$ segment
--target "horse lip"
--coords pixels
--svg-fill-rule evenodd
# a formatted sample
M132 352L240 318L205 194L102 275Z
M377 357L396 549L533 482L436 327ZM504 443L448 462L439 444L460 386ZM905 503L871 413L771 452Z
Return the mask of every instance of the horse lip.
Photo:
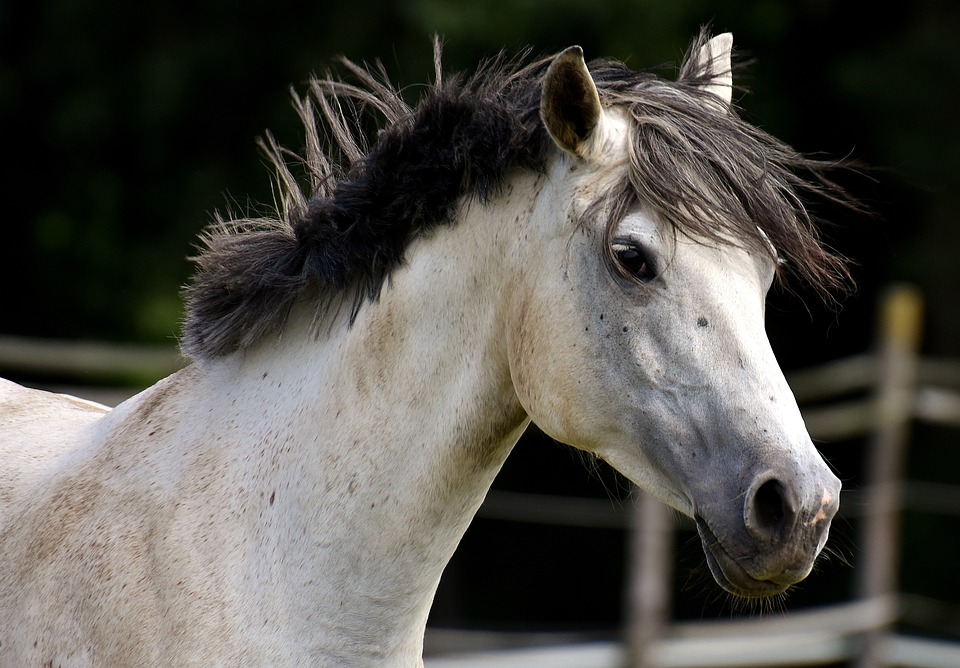
M701 515L697 514L695 519L709 569L715 580L725 591L742 598L762 598L776 595L785 592L791 584L783 584L768 580L757 579L750 575L727 551Z

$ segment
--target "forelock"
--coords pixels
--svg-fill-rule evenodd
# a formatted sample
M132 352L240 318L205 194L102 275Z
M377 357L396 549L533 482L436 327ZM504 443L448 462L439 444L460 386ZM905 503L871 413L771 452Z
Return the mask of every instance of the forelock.
M817 221L806 203L819 198L855 207L845 193L826 176L835 165L809 158L741 119L735 107L729 107L707 89L711 81L686 62L681 68L681 78L671 82L647 73L633 72L618 62L598 61L590 67L605 105L622 109L629 117L630 167L619 186L611 190L609 197L632 198L683 234L706 241L738 244L757 252L778 256L780 272L802 280L826 297L848 288L850 279L845 260L821 242ZM607 225L615 226L618 221L612 218ZM625 212L622 206L613 211Z

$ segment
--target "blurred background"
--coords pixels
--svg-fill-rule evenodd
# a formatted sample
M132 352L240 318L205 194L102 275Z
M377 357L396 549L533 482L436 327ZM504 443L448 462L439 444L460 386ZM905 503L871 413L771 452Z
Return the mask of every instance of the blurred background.
M739 83L750 90L739 101L747 118L806 153L864 161L871 169L838 174L838 179L877 214L869 217L823 210L835 224L824 232L831 245L854 260L859 290L839 307L824 307L813 293L776 291L769 301L769 333L781 363L790 372L872 351L877 339L877 301L891 283L909 281L925 299L921 354L936 360L960 359L960 173L956 161L960 151L960 3L917 0L883 5L863 0L740 1L652 0L394 0L330 2L46 0L0 3L0 112L5 150L0 261L4 300L0 313L0 334L17 339L108 343L107 354L137 343L174 349L182 311L179 289L188 279L196 235L218 209L255 213L271 202L270 175L254 144L267 127L288 147L299 148L303 134L289 102L289 88L332 66L340 53L354 60L380 60L413 101L432 73L431 35L443 36L447 71L471 70L483 57L528 46L543 55L579 43L589 57L617 57L635 68L656 67L671 79L690 39L704 23L734 34L736 47L754 62ZM564 527L545 516L532 522L515 521L494 508L478 517L443 580L431 624L441 626L608 635L623 626L626 607L629 488L615 473L532 431L516 449L494 488L506 506L514 492L579 499L600 518ZM936 497L925 511L904 513L897 581L915 610L897 623L919 634L960 641L960 517L937 509ZM671 569L672 619L698 619L741 614L713 585L693 531L676 521L677 558ZM855 589L859 523L853 515L837 523L832 541L837 553L783 604L791 609L847 600ZM914 424L903 469L909 478L943 485L960 483L957 430ZM137 372L76 370L20 365L7 356L3 376L48 387L107 382L135 387L154 381L165 363ZM824 452L853 491L863 477L869 438L821 443Z

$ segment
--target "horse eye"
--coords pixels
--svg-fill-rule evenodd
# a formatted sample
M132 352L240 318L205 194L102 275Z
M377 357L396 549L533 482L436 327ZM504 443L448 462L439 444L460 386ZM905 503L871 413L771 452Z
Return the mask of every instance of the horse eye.
M613 251L617 261L621 268L630 274L643 281L648 281L653 279L656 275L651 263L647 258L644 252L637 246L631 243L615 242L613 245Z

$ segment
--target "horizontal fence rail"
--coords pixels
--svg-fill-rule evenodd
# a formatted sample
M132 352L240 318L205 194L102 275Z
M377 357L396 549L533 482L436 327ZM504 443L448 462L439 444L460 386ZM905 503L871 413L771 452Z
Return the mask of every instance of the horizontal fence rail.
M90 378L94 383L99 379L122 376L159 379L176 371L184 366L185 360L174 347L100 342L37 339L9 336L0 336L0 368L5 374L10 372L49 375L72 378Z

